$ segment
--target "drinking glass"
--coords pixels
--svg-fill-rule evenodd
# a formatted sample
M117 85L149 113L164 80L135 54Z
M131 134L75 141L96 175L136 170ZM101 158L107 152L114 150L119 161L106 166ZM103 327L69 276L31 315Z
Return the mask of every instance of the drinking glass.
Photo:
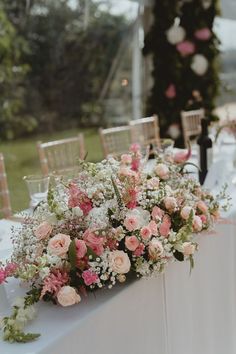
M165 139L160 139L157 149L159 154L164 157L172 155L173 151L174 144L174 140L167 138Z
M34 175L30 175L28 176L24 176L23 179L26 183L30 197L30 206L31 208L35 208L41 201L45 201L47 198L50 177L48 176Z

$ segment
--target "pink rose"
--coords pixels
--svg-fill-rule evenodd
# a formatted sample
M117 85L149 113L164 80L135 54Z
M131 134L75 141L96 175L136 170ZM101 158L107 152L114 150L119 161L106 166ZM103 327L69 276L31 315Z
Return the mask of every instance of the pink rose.
M208 209L208 208L204 201L201 200L197 203L197 207L203 214L207 213Z
M69 286L63 286L59 291L57 295L57 299L59 304L64 307L73 305L80 302L81 301L81 297L80 296L76 291L75 289Z
M131 164L132 160L132 156L129 154L123 154L121 157L121 163L124 164Z
M127 216L124 221L124 225L128 231L132 231L138 229L139 227L139 222L137 217L133 216Z
M193 212L193 208L189 206L184 206L186 207L183 207L180 213L181 217L185 220L187 220L189 217L192 210Z
M151 213L153 219L156 220L160 220L164 214L164 211L158 207L156 206L155 206L152 211L152 215Z
M158 235L157 226L156 222L153 220L148 224L148 226L151 231L152 235L156 236Z
M156 238L153 238L150 242L149 244L148 251L150 258L156 261L159 258L163 255L164 251L164 249L161 242Z
M160 178L165 180L169 178L169 170L168 166L162 163L159 164L158 163L155 169L156 174L160 177Z
M164 204L167 210L170 211L174 211L177 207L177 200L173 197L166 197L164 200Z
M98 279L98 275L94 272L90 270L87 270L82 273L82 277L86 285L89 286L97 282L99 278Z
M160 182L159 178L155 177L152 178L148 180L147 181L147 188L150 189L157 189L159 186L159 182Z
M196 232L200 232L202 229L202 221L200 217L198 216L194 216L193 223L193 227Z
M183 245L183 254L186 256L192 255L195 251L195 247L196 249L195 245L190 242L184 242Z
M137 143L133 143L130 147L130 152L135 153L136 153L140 152L141 148L141 146Z
M52 225L45 221L38 226L34 232L35 236L40 240L46 239L47 238L51 235L53 229Z
M77 258L81 259L82 258L86 255L87 251L87 249L85 241L77 239L75 239L76 250L76 254Z
M152 232L150 228L148 226L144 226L140 231L141 236L143 240L147 240L152 236Z
M48 245L48 250L50 254L55 255L61 257L65 257L69 249L69 246L71 242L70 236L69 235L61 234L59 233L49 240Z
M136 236L127 236L125 239L125 245L127 249L131 251L135 251L139 245L139 241Z
M104 249L103 245L104 241L105 240L101 237L97 236L89 229L88 229L84 232L83 236L84 242L85 240L86 245L92 249L96 255L100 256L103 253Z
M166 88L165 94L167 98L172 99L176 97L176 88L174 84L170 84L167 89Z
M120 274L124 274L129 272L131 265L130 260L128 256L124 251L116 250L112 252L111 252L109 256L109 265L113 272Z
M212 33L209 28L206 27L195 31L194 35L196 39L203 41L206 41L210 39L212 35Z
M203 214L201 215L200 216L201 219L203 224L206 224L207 223L207 219L206 215Z
M138 257L142 255L144 252L145 247L143 243L140 243L136 250L135 250L133 254Z
M161 224L159 228L159 231L161 236L166 237L169 235L171 226L171 222L169 216L167 215L165 215Z
M194 43L191 42L187 40L185 41L184 41L178 44L177 45L176 47L179 52L183 57L193 54L195 51L195 47Z

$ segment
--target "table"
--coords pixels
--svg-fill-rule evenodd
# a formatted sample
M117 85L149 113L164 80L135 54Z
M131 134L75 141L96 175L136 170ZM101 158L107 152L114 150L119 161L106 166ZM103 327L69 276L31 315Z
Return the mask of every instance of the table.
M189 265L185 263L174 263L169 266L164 275L160 275L156 278L134 281L129 284L121 285L109 291L103 290L96 293L96 299L92 294L79 305L67 309L44 303L39 304L40 309L37 319L30 324L29 330L33 332L39 332L43 335L35 342L23 345L17 344L11 344L0 341L0 353L9 354L71 354L145 354L236 354L236 338L235 334L236 320L236 223L229 225L218 225L216 229L217 234L197 236L200 248L195 258L195 268L189 277ZM0 314L9 313L10 304L14 298L25 291L17 286L16 281L12 279L1 294L0 307ZM4 240L4 243L0 242L0 257L8 254L11 247L9 240ZM12 224L3 219L0 223L0 229L8 233ZM236 222L236 205L225 216ZM236 186L230 185L230 193L236 202ZM218 186L213 183L213 187L217 190Z

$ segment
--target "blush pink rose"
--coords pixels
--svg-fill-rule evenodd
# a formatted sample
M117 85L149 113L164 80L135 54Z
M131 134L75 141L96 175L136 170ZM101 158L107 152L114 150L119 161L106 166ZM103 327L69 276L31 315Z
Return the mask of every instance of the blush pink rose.
M185 57L194 53L195 51L195 47L194 43L191 42L186 40L187 41L180 42L182 43L177 44L176 48L181 55L181 56Z
M57 295L57 299L59 304L64 307L70 306L80 302L81 301L81 297L80 296L73 287L67 286L63 286L59 291Z
M121 163L124 164L131 164L132 160L132 156L129 154L123 154L121 157Z
M176 88L174 84L170 84L167 89L166 88L165 94L167 98L172 99L176 97Z
M133 254L137 257L141 256L144 252L145 248L145 245L142 243L140 243L136 250L135 250Z
M55 255L59 257L65 257L69 249L69 248L71 241L70 237L69 235L61 234L59 233L50 239L48 243L48 250L50 254Z
M124 225L128 231L132 231L138 229L139 227L139 222L137 217L133 216L127 216L124 221Z
M198 216L194 216L193 223L193 225L194 231L199 232L202 230L202 221L200 217Z
M92 249L96 255L100 256L103 253L104 249L103 245L104 241L104 239L103 238L96 235L89 229L88 229L84 232L83 236L84 242L85 240L86 245Z
M43 222L38 226L34 232L35 236L40 240L46 239L47 238L51 235L53 228L51 224L47 222Z
M140 242L139 241L136 236L127 236L125 239L125 245L127 249L131 251L135 251L139 245Z
M90 270L87 270L82 273L82 277L86 285L89 286L97 282L99 278L98 279L98 275L94 272Z
M195 31L194 35L196 39L203 41L207 41L208 40L212 37L212 33L209 28L205 27L205 28L200 29L196 31Z
M155 221L153 219L148 225L148 226L151 231L152 235L157 236L158 234L157 225Z
M196 249L195 245L190 242L184 242L183 245L183 254L186 256L192 255L195 251L195 247Z
M112 252L111 252L109 256L109 265L112 270L118 274L124 274L129 272L131 265L130 260L128 256L124 251L116 250Z
M153 209L151 214L153 219L156 220L160 220L164 214L164 211L158 207L156 205Z
M87 247L85 241L77 239L75 239L76 253L77 258L81 259L82 258L86 255L87 251Z
M186 206L182 208L180 214L183 219L186 220L189 218L191 211L193 211L193 208L189 206Z
M164 180L169 178L169 170L168 166L162 163L159 164L158 163L155 169L156 174L162 179L164 179Z
M171 226L171 222L169 216L167 215L166 214L163 218L163 220L159 228L160 235L164 237L167 237L169 235Z
M151 235L152 237L152 232L150 228L147 226L145 226L140 230L140 234L143 240L147 240L150 239Z
M201 212L205 214L206 212L207 214L208 208L205 202L201 200L201 202L200 200L197 204L197 207Z
M164 204L167 210L170 211L174 211L177 207L177 202L176 198L172 197L166 197L164 200Z

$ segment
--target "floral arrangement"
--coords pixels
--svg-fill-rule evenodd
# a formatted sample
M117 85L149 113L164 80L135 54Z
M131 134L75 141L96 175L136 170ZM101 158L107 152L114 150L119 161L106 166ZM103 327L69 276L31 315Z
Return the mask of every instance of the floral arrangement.
M220 14L219 6L220 4L219 0L165 0L165 1L153 1L152 25L146 35L144 49L143 51L144 55L151 55L154 69L152 72L153 80L153 86L148 97L146 115L157 113L160 121L162 136L167 134L172 138L176 140L178 145L182 145L181 136L181 122L180 111L200 109L199 108L205 107L207 117L211 120L216 120L217 117L213 115L213 111L220 84L218 63L219 55L219 41L214 30L214 20L216 16Z
M30 289L24 299L17 300L13 307L13 315L2 320L3 338L11 342L25 342L38 338L38 334L24 333L24 327L28 320L32 319L35 311L33 305L40 300L48 301L63 306L69 306L79 303L85 294L105 287L109 289L120 283L125 283L132 274L139 278L157 275L162 272L169 263L175 261L189 261L192 269L194 263L193 256L198 247L194 235L212 228L219 215L219 202L200 186L198 182L184 172L183 159L170 156L166 159L159 156L150 163L142 164L139 146L135 144L131 146L129 154L122 155L120 162L112 158L96 164L80 161L80 171L76 179L66 183L62 181L54 183L49 190L47 202L41 203L35 211L33 217L25 220L22 230L13 235L14 250L10 261L0 267L0 284L12 276L30 284Z

